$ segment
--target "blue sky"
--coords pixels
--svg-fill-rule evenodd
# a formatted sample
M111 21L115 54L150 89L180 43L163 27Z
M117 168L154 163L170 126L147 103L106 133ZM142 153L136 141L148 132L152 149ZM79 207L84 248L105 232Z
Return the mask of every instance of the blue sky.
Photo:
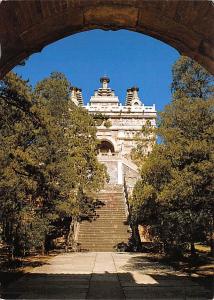
M49 45L43 49L41 53L33 54L26 62L25 67L19 66L13 69L25 79L29 79L30 83L34 86L36 82L46 77L53 71L59 71L64 73L74 86L82 87L84 103L88 102L90 97L96 89L100 86L99 79L102 75L107 74L111 80L110 85L115 91L122 103L124 103L127 88L137 85L140 89L139 93L141 98L146 105L150 105L155 103L158 110L162 110L165 105L171 101L170 85L172 80L171 73L172 64L179 58L179 53L173 48L164 43L150 37L142 34L124 30L112 31L93 30L70 36Z

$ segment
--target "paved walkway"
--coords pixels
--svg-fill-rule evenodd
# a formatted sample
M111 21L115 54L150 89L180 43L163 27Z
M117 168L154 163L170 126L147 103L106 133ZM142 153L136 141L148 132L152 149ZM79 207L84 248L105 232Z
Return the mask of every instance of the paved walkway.
M151 262L144 255L140 254L101 252L91 252L87 253L79 253L61 254L49 260L48 264L36 268L31 272L10 285L2 294L2 299L101 299L209 299L207 291L180 273L177 273L168 267L161 265L157 262Z

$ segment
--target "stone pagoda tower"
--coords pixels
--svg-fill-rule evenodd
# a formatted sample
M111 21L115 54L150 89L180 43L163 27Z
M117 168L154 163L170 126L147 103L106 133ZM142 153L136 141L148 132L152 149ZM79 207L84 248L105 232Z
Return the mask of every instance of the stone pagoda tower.
M135 183L138 176L137 166L132 162L130 155L132 148L136 146L136 141L135 136L140 133L143 125L149 120L152 126L156 126L156 112L155 105L149 106L145 106L141 100L138 93L138 87L134 87L127 89L125 105L122 105L115 93L109 86L110 80L106 75L100 78L101 87L95 91L89 102L85 107L88 111L91 114L100 121L97 126L97 137L100 141L99 152L98 159L106 165L110 178L110 183L115 184L123 184L124 176L129 188L131 189ZM72 88L72 93L71 97L73 102L82 106L83 104L81 90L77 88ZM152 149L146 149L149 151Z
M101 201L103 206L97 210L98 218L91 222L84 220L79 222L75 235L79 251L112 251L124 249L129 249L129 239L131 235L131 229L127 222L129 212L127 202L127 195L131 193L134 186L139 176L138 166L131 160L131 150L136 144L135 134L141 134L142 126L149 120L152 126L156 126L156 114L155 105L149 106L145 106L139 97L138 93L139 89L137 87L129 88L126 95L125 106L122 105L112 89L108 86L110 79L106 76L100 78L101 87L95 91L88 104L84 106L97 122L97 137L100 141L98 157L99 161L106 164L110 179L108 184L95 197ZM80 89L73 87L71 93L71 99L77 105L83 106L82 94ZM145 151L151 151L148 147Z

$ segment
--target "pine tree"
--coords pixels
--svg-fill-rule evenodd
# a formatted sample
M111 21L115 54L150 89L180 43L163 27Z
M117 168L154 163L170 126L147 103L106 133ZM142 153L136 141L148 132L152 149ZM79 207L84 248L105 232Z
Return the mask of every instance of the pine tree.
M68 247L70 242L71 231L76 221L80 218L82 214L86 215L90 215L96 204L91 197L87 197L91 192L100 189L103 185L106 179L106 170L104 166L99 163L96 156L97 150L96 127L93 119L84 108L75 106L69 98L70 84L62 73L52 73L49 77L38 83L35 89L36 97L40 97L40 101L46 105L55 121L56 130L54 130L55 136L51 139L55 141L51 148L50 165L53 165L54 174L53 178L57 184L59 191L58 197L55 202L57 211L60 217L65 223L69 224L67 232L67 239L66 243ZM53 131L53 126L50 131Z
M41 214L42 200L42 190L46 190L43 183L44 175L40 166L41 153L36 145L40 141L43 134L43 129L39 120L39 116L35 114L31 88L27 84L27 82L20 79L17 75L10 72L1 83L0 95L1 105L1 145L0 149L1 165L0 195L1 211L1 220L3 228L3 239L10 245L12 254L25 254L35 241L32 235L33 231L38 231L38 225L40 228L40 237L37 241L37 246L40 247L46 231L48 222Z
M188 58L182 58L175 65L173 69L173 100L160 115L160 122L159 127L156 132L161 137L161 143L156 145L150 155L142 161L141 179L137 184L133 193L132 202L135 208L140 223L150 225L151 231L154 237L164 242L166 248L182 248L188 244L191 244L192 255L194 251L194 243L207 240L207 236L211 236L213 231L213 165L213 153L214 124L213 105L211 77L203 68Z
M3 239L10 246L12 254L21 255L25 254L32 249L48 249L54 233L63 232L63 226L68 226L82 214L89 215L93 211L95 203L93 199L87 196L90 191L98 189L102 186L105 180L106 172L104 166L98 163L96 156L96 131L93 120L86 111L73 105L69 100L69 92L70 84L62 73L54 73L49 77L38 83L34 91L29 87L28 83L20 78L16 74L10 73L1 81L0 94L1 105L0 110L1 121L0 156L2 167L0 171L0 198L1 212L0 219L3 230Z

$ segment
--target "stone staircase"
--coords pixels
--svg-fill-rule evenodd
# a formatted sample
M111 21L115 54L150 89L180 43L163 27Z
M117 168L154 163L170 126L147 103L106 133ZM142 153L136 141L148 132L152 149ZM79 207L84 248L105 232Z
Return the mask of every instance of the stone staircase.
M78 247L80 251L105 251L103 252L112 251L116 251L117 245L121 243L127 243L130 236L130 232L129 227L126 223L127 219L125 201L124 196L123 189L121 185L112 185L108 184L105 188L96 195L96 198L100 200L102 204L101 207L96 210L97 218L91 222L87 221L83 221L80 223L78 237Z

